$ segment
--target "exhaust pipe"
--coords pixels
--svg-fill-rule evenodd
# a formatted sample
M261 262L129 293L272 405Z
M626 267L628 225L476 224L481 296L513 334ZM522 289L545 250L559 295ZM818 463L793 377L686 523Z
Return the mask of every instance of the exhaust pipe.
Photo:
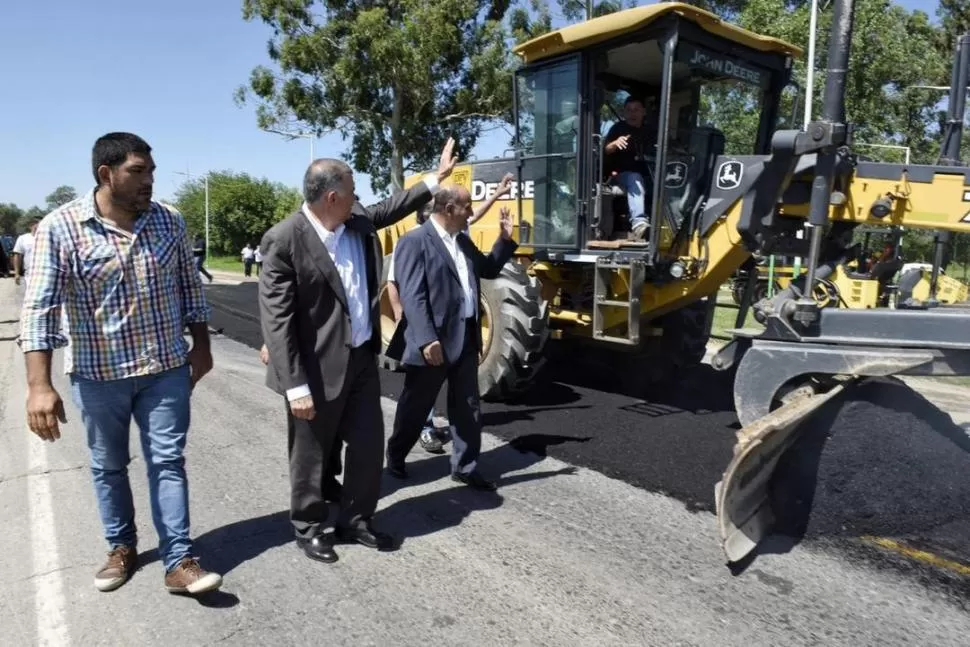
M845 93L854 17L854 0L836 0L829 45L821 120L809 124L808 133L811 138L824 146L818 154L811 194L808 224L811 229L809 255L807 261L805 295L796 302L793 319L807 329L818 320L818 307L810 295L815 281L822 239L822 231L828 221L828 213L833 191L837 149L847 141L847 127L845 123Z

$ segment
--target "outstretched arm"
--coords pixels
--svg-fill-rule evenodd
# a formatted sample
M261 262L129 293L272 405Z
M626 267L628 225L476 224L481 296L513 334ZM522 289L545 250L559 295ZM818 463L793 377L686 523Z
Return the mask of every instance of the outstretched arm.
M455 143L453 138L449 138L442 151L437 172L427 174L422 182L406 191L399 192L380 202L365 209L366 214L373 221L375 228L380 229L394 224L417 210L431 199L437 191L440 183L450 176L457 160L453 153Z
M469 227L482 218L491 208L500 197L510 192L514 177L512 173L507 173L501 181L496 191L491 197L487 199L485 203L476 210L473 215L468 221Z

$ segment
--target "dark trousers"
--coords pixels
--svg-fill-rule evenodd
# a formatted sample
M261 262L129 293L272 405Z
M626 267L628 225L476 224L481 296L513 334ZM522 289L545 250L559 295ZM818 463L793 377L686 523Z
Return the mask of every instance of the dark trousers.
M290 518L297 537L310 538L321 532L328 515L328 507L323 497L322 487L326 479L333 476L333 453L340 451L340 441L346 443L346 463L340 509L336 523L342 526L352 526L369 519L376 510L380 494L384 436L383 415L380 400L380 384L376 358L369 347L351 350L344 390L337 399L327 402L315 395L316 416L310 421L294 418L287 407L288 447L291 489ZM335 467L339 473L339 458Z
M249 259L244 260L244 273L247 277L251 276L251 272L253 264L253 260Z
M387 455L389 464L403 464L407 455L417 442L428 415L443 384L447 380L447 410L449 422L456 428L452 440L451 472L469 472L475 468L481 447L481 432L480 403L477 378L478 360L475 320L471 318L466 326L463 350L459 358L451 364L443 366L405 366L405 384L398 403L393 432L388 442Z

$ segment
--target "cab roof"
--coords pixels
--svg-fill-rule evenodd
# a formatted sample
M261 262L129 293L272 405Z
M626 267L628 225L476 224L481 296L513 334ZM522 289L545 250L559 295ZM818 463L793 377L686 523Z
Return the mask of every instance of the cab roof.
M527 64L575 51L634 32L669 14L676 14L713 34L758 51L782 54L798 57L804 52L801 48L776 38L759 35L723 20L714 14L684 3L674 2L662 2L655 4L637 7L606 15L560 29L532 39L515 47L513 51Z

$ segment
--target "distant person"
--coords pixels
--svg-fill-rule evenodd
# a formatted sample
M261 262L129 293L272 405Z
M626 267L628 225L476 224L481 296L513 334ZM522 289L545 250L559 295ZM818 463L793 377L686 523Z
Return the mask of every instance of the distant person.
M248 277L251 276L255 254L253 249L248 242L241 251L241 258L244 265L244 275Z
M170 593L200 594L221 587L222 576L201 569L190 534L189 494L184 453L190 421L190 400L193 388L212 368L208 323L209 310L186 237L186 225L181 215L152 200L154 165L149 144L132 133L109 133L95 141L92 157L96 188L45 216L37 230L35 251L22 312L20 344L26 358L28 427L42 440L53 442L61 437L58 421L67 422L62 399L50 381L52 352L68 344L60 325L63 308L70 331L66 371L85 432L98 508L110 552L93 580L98 591L111 591L123 585L138 568L135 510L128 476L130 427L133 420L138 426L148 478L152 517L159 539L158 552L165 572L164 585ZM191 348L183 335L187 327L192 339Z
M21 278L29 275L32 261L35 241L35 233L42 218L35 217L28 223L28 232L22 234L17 238L12 251L12 257L15 281L17 285L21 285Z
M256 271L256 276L259 277L262 266L263 260L263 255L260 246L257 245L254 251L254 263Z
M205 267L206 253L206 241L204 237L198 234L195 239L192 252L195 261L196 271L207 277L210 283L214 282L212 277Z

